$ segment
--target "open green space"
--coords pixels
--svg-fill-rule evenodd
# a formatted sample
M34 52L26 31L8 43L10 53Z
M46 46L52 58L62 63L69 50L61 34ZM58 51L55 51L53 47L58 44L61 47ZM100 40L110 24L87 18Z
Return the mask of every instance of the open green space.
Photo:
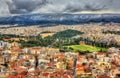
M75 51L85 51L94 52L98 52L102 51L105 52L106 50L106 48L97 47L88 45L73 45L69 46L64 46L72 49Z

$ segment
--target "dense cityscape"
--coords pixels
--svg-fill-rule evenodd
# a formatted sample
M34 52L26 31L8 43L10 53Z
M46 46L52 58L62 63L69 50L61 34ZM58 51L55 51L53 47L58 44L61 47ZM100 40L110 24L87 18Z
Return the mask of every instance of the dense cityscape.
M99 24L83 24L81 25L69 26L61 25L63 26L45 27L34 26L24 27L2 27L1 25L0 34L1 32L0 41L0 78L119 78L120 76L120 43L120 28L119 24L103 24L105 25Z
M0 0L0 78L120 78L120 0Z

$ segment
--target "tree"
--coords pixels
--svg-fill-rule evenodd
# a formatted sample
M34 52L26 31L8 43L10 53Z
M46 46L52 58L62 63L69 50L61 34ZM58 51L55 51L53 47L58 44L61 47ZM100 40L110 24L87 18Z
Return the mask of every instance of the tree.
M71 47L69 47L70 50L75 50Z

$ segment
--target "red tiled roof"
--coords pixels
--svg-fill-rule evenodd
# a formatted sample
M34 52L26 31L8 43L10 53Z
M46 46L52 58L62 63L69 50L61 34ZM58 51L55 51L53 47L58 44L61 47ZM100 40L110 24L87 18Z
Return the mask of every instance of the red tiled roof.
M11 68L16 69L17 67L18 66L12 65Z
M19 74L15 76L11 75L10 75L6 78L26 78L26 76L24 75L19 75Z
M84 68L77 68L76 71L84 71Z
M12 39L10 38L3 38L4 41Z
M37 47L35 47L31 49L35 50L41 50L41 48Z
M43 74L42 72L42 76L48 76L50 74L48 72L44 72Z
M108 76L99 76L96 78L111 78Z
M14 47L13 50L16 51L21 51L23 50L18 47Z
M70 75L74 72L72 70L68 70L63 73L65 73L69 75Z
M58 70L52 74L50 75L53 76L60 77L64 75L62 73L64 72L62 70Z
M3 49L4 48L0 48L1 52Z
M91 71L90 67L85 67L87 68L84 68L86 72L91 72Z
M57 57L62 58L66 57L65 56L64 54L57 54Z
M18 78L21 77L22 78L26 78L26 76L24 75L18 75Z
M62 77L65 78L74 78L70 75L68 75L66 74Z
M46 64L50 67L54 66L54 63L48 63Z
M99 52L96 54L100 55L104 55L106 53L104 52Z
M14 76L10 75L6 78L14 78Z
M50 78L57 78L56 74L52 73L50 74Z
M90 58L88 59L94 61L96 59L92 58Z
M87 58L84 56L78 56L78 58L77 56L78 60L85 59Z
M21 59L23 60L19 60L18 63L21 63L26 61L28 59Z
M82 67L82 65L81 64L77 64L76 67L77 68Z

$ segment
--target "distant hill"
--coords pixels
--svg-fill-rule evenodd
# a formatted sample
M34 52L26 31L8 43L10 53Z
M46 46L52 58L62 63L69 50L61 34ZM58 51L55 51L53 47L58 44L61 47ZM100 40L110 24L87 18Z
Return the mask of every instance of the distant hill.
M45 26L48 25L46 26L57 25L61 25L59 24L68 25L80 24L87 23L101 23L99 22L108 23L112 22L115 23L120 23L120 14L30 14L28 15L24 15L14 16L4 17L0 17L0 24L2 25L6 24L4 25L8 24L6 25L28 25L26 26L33 25L41 25Z
M57 32L57 33L53 35L53 37L58 38L71 38L75 36L83 34L84 33L76 30L74 30L68 29L68 30Z

